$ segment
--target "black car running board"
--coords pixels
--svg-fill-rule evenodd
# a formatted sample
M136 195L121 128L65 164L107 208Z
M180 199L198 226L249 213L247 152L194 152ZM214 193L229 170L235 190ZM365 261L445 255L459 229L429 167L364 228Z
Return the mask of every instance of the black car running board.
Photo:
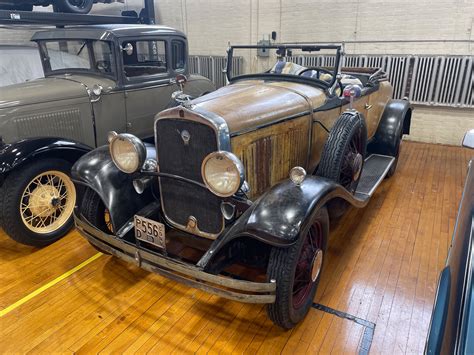
M380 155L376 154L373 154L366 158L360 180L356 191L354 197L361 200L366 200L370 198L383 180L389 171L391 167L395 162L395 158L391 156Z

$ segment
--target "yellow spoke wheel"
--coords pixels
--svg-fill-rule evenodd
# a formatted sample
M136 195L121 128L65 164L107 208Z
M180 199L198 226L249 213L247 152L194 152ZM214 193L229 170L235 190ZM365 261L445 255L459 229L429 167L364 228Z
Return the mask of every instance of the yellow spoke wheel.
M46 234L54 232L67 223L72 215L75 204L76 197L76 193L74 185L68 175L63 172L54 170L50 170L42 173L33 178L23 191L20 202L20 216L26 228L35 233L40 234Z

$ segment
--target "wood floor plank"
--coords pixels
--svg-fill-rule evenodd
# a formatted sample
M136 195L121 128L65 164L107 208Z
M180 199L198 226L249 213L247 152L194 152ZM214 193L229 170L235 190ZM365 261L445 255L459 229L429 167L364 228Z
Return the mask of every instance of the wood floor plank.
M314 309L301 324L291 331L283 331L268 321L265 306L243 304L219 298L147 272L108 256L103 256L96 260L4 316L0 318L0 352L35 353L203 353L256 353L261 354L288 353L357 353L365 328L351 321ZM409 142L404 142L396 175L383 182L365 209L350 209L342 219L331 224L331 234L324 269L314 301L376 323L371 353L422 353L428 328L439 273L445 264L467 169L467 161L473 156L472 151L456 147ZM42 249L23 246L12 241L0 229L0 310L5 308L90 258L96 251L74 231L60 241Z

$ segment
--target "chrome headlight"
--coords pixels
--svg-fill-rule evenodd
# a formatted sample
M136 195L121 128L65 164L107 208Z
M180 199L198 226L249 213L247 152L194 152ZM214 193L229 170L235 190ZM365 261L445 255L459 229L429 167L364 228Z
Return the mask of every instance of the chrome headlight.
M208 154L203 161L201 169L203 180L211 192L220 197L229 197L236 193L240 188L244 180L244 169L240 160L232 153L225 151L219 151Z
M144 143L138 138L133 135L125 133L123 134L118 134L112 131L109 135L109 148L112 159L118 169L125 173L131 174L139 170L143 164L146 158L146 149Z

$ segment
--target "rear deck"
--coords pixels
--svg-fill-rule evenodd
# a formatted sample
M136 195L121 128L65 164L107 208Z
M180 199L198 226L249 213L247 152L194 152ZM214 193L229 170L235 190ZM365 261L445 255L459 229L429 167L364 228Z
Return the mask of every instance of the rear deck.
M194 352L297 353L362 352L370 345L370 353L422 353L429 323L438 275L445 261L453 230L468 161L473 152L457 147L404 142L397 173L394 177L383 182L366 208L349 212L339 223L331 226L329 255L315 301L319 304L359 318L349 319L314 308L300 326L286 333L271 324L262 305L248 305L219 298L149 273L105 255L100 254L74 231L57 243L40 250L19 245L10 240L0 231L0 352L7 352L125 352Z

